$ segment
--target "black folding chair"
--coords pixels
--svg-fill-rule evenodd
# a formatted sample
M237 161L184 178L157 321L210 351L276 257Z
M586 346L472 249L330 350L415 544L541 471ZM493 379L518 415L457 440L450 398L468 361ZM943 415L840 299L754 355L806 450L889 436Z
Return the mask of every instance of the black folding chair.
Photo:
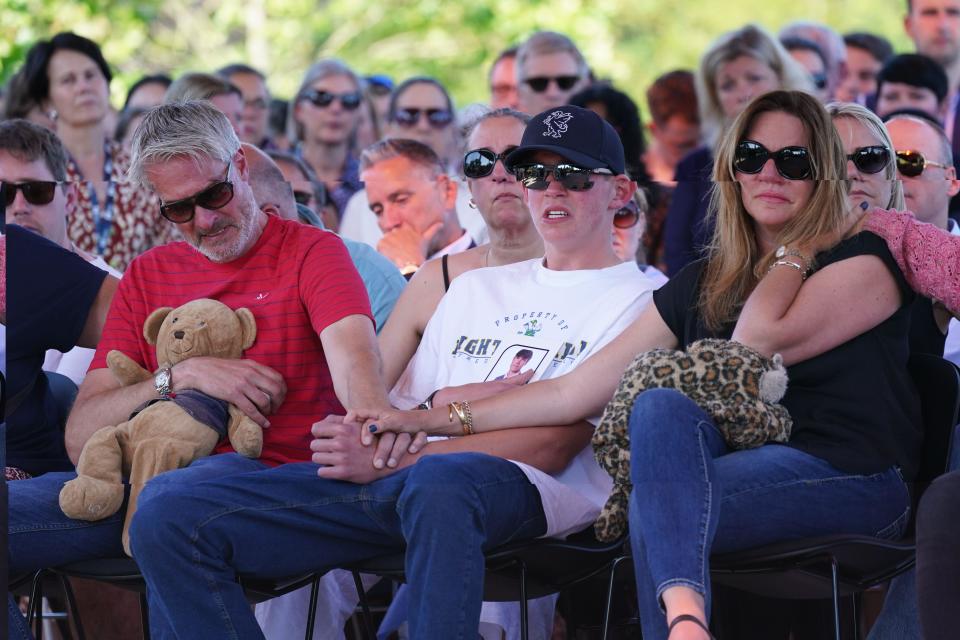
M624 540L608 543L597 541L591 528L565 539L539 539L510 543L497 548L486 554L486 569L484 585L484 600L496 602L520 602L521 636L523 640L528 638L527 604L529 600L557 593L603 572L608 572L606 602L603 625L603 638L607 636L616 568L628 557L624 552ZM360 600L366 634L370 640L376 639L376 635L365 591L360 579L360 573L374 574L400 582L405 582L404 554L399 553L355 564L346 568L352 571Z
M740 552L716 555L711 558L711 574L714 582L759 595L787 599L832 599L835 639L841 639L840 597L851 596L854 608L854 638L858 637L859 629L856 611L856 596L867 589L884 582L913 567L915 560L915 546L912 530L904 539L896 541L878 539L870 536L838 535L782 542ZM924 440L921 465L914 497L915 505L926 485L945 471L954 431L960 420L960 372L951 362L935 356L917 354L911 357L908 367L921 398L924 429Z
M38 571L33 578L30 609L27 622L34 621L36 640L42 640L42 623L39 610L45 578L59 579L67 600L69 614L73 620L79 640L84 640L85 636L76 604L67 578L76 578L99 581L139 593L140 609L144 640L149 640L149 620L145 581L135 561L131 558L125 557L82 561ZM322 573L309 573L297 576L277 579L267 579L242 576L237 580L243 588L248 602L254 604L284 595L307 585L311 585L311 595L307 617L306 640L312 640L315 623L315 614L319 590L319 583Z

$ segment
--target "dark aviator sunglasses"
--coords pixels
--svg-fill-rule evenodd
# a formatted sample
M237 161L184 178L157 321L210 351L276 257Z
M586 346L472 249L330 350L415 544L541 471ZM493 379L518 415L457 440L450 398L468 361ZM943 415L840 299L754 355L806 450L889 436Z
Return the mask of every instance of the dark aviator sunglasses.
M194 218L196 205L209 210L217 210L227 205L232 199L234 195L233 184L227 180L232 165L228 162L225 175L223 180L213 184L192 196L166 204L162 204L160 208L161 215L172 222L179 224L187 223Z
M344 109L350 111L355 110L360 106L362 99L360 92L351 92L338 94L323 90L318 90L315 89L304 92L300 98L307 100L312 104L320 108L325 108L331 105L335 100L339 100L340 104Z
M580 77L575 75L565 75L556 77L544 76L526 78L524 81L534 92L541 93L545 91L551 81L556 83L559 88L564 91L570 90L579 81Z

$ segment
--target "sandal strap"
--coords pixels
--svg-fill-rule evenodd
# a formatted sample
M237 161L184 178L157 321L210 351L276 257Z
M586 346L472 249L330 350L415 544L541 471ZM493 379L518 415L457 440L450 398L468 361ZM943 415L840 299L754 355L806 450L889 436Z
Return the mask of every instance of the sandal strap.
M713 640L714 638L709 629L700 619L693 615L689 614L681 614L674 618L669 624L668 635L678 623L686 621L694 623L702 629L707 632L708 636Z

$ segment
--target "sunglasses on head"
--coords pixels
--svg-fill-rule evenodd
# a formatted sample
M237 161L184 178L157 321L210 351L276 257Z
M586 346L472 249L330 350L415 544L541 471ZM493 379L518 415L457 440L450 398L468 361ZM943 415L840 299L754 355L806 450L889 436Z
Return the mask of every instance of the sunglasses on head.
M744 140L737 145L733 163L734 169L738 172L750 174L760 173L768 160L772 158L779 174L783 177L790 180L803 180L811 177L812 169L808 150L804 147L796 146L788 146L774 152L770 151L761 144L751 140Z
M425 116L432 127L439 129L444 128L452 122L453 116L450 110L432 108L428 109L412 108L400 108L395 110L393 116L395 121L400 125L404 127L412 127L416 125L420 119L421 115Z
M160 208L161 215L170 221L180 225L194 219L196 205L209 210L216 210L225 206L232 200L234 193L233 184L227 180L232 165L228 162L225 175L223 180L213 184L192 196L166 204L162 204Z
M863 173L874 174L881 172L887 167L890 161L890 151L885 146L879 145L873 145L855 149L853 153L847 155L846 158L852 161L856 168Z
M593 187L594 183L591 179L591 175L614 175L612 171L606 168L592 169L586 169L569 164L560 164L553 166L540 163L513 166L513 172L517 179L528 189L540 191L547 189L550 183L547 176L552 174L554 180L558 182L566 189L572 191L587 191Z
M319 108L325 108L332 104L334 100L338 100L344 109L350 111L357 109L361 105L362 97L359 92L350 92L338 94L323 90L312 89L305 92L301 95L301 99L307 100Z
M58 183L50 181L28 181L17 183L3 181L0 185L0 191L2 191L3 201L7 207L12 205L16 197L16 193L18 189L22 192L24 199L29 203L33 205L44 205L48 204L53 200Z
M614 217L613 222L614 227L622 229L630 228L634 226L638 223L640 216L639 208L635 202L631 200L627 205L617 211Z
M551 81L555 82L560 89L566 91L571 89L581 78L575 75L564 75L562 76L542 76L526 78L524 81L534 92L541 93L545 91Z
M916 177L921 175L927 166L938 167L944 169L950 169L949 165L935 162L928 160L919 152L911 150L898 151L896 153L896 163L898 171L903 175L909 177Z
M498 154L487 148L481 148L468 151L464 157L463 166L463 170L465 177L473 179L482 178L490 175L494 171L495 164L498 160L504 162L505 157L518 147L514 145L507 147L504 151Z

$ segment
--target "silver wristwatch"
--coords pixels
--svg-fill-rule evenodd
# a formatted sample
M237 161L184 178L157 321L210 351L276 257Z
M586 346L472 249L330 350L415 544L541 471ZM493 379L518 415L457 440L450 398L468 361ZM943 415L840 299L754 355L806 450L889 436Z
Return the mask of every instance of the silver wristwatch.
M154 379L155 388L158 394L162 398L167 398L170 396L172 389L172 382L171 367L167 366L163 366L156 372Z

